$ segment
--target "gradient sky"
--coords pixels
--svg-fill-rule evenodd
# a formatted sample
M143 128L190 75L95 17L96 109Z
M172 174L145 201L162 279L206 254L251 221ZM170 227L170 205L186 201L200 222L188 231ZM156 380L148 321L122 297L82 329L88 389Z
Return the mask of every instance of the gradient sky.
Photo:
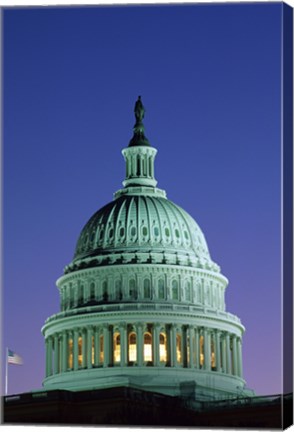
M239 316L246 328L243 343L244 376L248 386L260 394L281 393L281 345L280 190L281 124L280 120L281 62L281 3L248 4L218 4L158 6L5 9L3 34L4 112L3 160L4 170L3 229L4 248L2 365L6 364L4 347L8 346L24 358L24 366L9 366L9 393L18 393L40 388L45 371L45 352L41 328L46 318L59 311L59 297L55 282L72 258L76 242L83 226L95 211L111 200L124 178L125 167L121 151L131 139L134 122L133 106L140 94L146 109L145 119L146 135L152 145L158 149L155 170L158 186L166 190L169 198L191 214L203 230L212 256L230 282L226 294L227 310Z

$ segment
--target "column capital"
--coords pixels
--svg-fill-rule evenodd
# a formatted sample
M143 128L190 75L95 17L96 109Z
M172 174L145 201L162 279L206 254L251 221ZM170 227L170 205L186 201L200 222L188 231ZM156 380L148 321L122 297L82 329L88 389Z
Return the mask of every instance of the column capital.
M119 328L126 329L127 327L127 323L125 322L121 322L119 323L118 324Z

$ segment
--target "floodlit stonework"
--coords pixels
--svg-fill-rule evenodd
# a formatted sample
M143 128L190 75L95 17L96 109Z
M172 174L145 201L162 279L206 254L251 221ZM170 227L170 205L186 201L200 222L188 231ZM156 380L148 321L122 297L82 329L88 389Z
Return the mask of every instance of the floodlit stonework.
M201 400L222 399L239 395L252 395L252 391L245 388L242 369L242 336L245 330L238 317L226 311L225 292L229 280L221 274L219 266L211 259L204 235L194 219L181 208L166 198L166 192L158 188L154 175L154 162L157 150L151 146L145 136L143 123L144 109L140 97L135 106L136 123L134 127L134 135L127 148L122 151L126 165L126 177L123 183L123 188L115 193L114 200L96 212L87 223L80 234L73 259L57 282L60 295L61 309L59 313L48 318L42 330L45 338L46 348L46 375L43 384L46 389L80 390L126 386L172 395L179 395L186 391L193 398Z

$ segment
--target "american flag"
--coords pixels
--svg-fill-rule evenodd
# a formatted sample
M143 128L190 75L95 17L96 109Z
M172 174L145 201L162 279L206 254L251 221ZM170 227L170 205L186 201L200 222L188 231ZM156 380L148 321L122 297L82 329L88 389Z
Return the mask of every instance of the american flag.
M23 363L22 357L17 354L11 350L8 349L8 356L7 360L9 364L22 365Z

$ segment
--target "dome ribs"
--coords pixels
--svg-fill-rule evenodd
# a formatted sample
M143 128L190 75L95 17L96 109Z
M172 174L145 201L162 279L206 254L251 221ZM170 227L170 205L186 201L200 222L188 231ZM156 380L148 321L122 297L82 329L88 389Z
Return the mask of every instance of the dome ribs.
M125 216L123 219L121 216L126 214L125 209L127 201L128 200L123 200L122 203L121 207L118 210L114 228L114 246L124 243L123 239L121 242L120 229L123 227L125 229L125 233L124 238L126 238L126 231L125 227L126 225Z

